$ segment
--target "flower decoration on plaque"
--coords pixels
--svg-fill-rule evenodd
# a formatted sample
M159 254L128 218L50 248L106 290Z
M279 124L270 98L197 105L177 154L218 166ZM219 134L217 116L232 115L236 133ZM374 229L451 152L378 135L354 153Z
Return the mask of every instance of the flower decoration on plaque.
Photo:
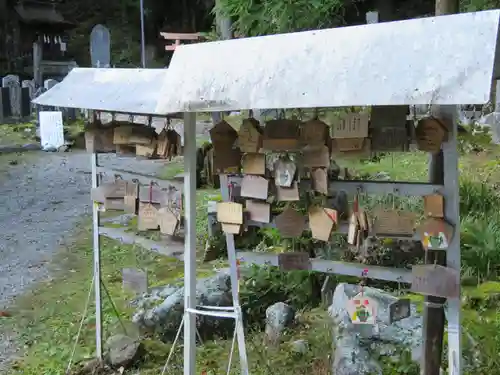
M362 277L361 286L361 292L351 299L347 300L347 310L353 324L368 324L372 325L376 323L376 320L378 308L378 303L372 298L364 294L364 281L367 279L368 269L364 269L361 276Z
M418 230L423 246L425 250L446 250L448 247L454 230L452 226L445 221L444 219L440 218L432 218L432 217L425 220L420 226Z
M280 233L282 237L287 238L292 238L301 236L304 230L305 226L305 217L297 211L291 207L287 207L282 213L275 218L275 222L276 226Z

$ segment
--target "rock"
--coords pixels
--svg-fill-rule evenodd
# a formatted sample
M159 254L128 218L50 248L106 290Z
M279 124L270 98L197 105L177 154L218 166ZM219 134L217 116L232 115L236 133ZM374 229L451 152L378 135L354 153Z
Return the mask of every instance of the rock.
M337 375L345 375L382 374L382 369L376 358L384 355L392 361L404 350L410 350L416 362L420 361L419 357L422 334L422 318L417 314L415 305L411 305L411 316L393 324L389 324L389 305L398 298L377 289L365 287L364 294L379 303L375 325L356 325L352 323L346 308L348 300L360 292L360 286L342 283L338 285L334 292L333 301L329 311L334 323L334 345L335 349L333 365L333 373Z
M136 302L138 309L133 317L133 322L138 325L141 329L159 334L163 341L168 341L172 340L177 332L184 313L184 288L180 286L173 286L169 285L162 290L157 290L146 296L142 299ZM230 287L230 277L229 270L223 270L212 277L199 280L196 287L196 304L206 306L232 306L232 299ZM233 333L234 325L233 320L199 315L197 318L197 325L199 333L203 338L208 337L216 333L221 335Z
M265 331L267 340L272 343L276 343L280 338L281 334L285 328L289 326L294 322L295 316L295 310L290 306L285 303L281 302L277 302L266 309L266 326Z
M309 347L309 345L307 341L302 339L301 340L297 340L292 342L291 344L291 348L294 353L300 354L304 354L308 351Z
M140 358L142 349L140 342L129 337L124 335L119 334L110 337L106 342L107 355L107 359L110 365L115 368L122 367L126 368L135 362Z

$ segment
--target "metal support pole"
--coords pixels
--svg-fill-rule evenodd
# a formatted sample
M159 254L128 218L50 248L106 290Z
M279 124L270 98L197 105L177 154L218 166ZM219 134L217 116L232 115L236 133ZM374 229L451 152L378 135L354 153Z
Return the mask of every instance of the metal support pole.
M146 63L145 42L145 36L144 15L144 0L140 0L140 7L141 27L141 62L142 68L146 68Z
M196 113L184 113L184 168L185 172L184 183L185 207L185 222L186 230L184 260L184 282L185 286L184 305L184 309L196 309ZM184 335L184 375L196 375L196 315L193 313L185 312Z
M447 301L442 298L431 296L425 298L425 304L423 318L423 327L424 343L421 369L423 375L439 375L442 357L445 318L444 307L438 307ZM437 117L453 119L453 128L449 135L449 141L444 147L447 153L446 180L447 192L451 194L445 195L446 217L450 222L455 220L454 214L458 214L458 207L454 210L455 200L459 199L453 193L456 189L458 193L458 172L456 179L451 180L455 173L451 153L457 154L456 143L456 114L451 112L456 110L455 107L437 107L432 110ZM443 184L445 180L445 165L443 150L431 156L429 164L429 179L431 183ZM436 0L435 16L455 13L458 13L458 0ZM456 223L450 223L456 225L454 238L451 242L448 252L456 258L458 253L458 266L460 262L459 238L460 234L458 219ZM428 251L428 262L443 265L447 264L447 253L443 251ZM450 374L459 375L460 372L453 372L452 360L449 364ZM454 308L454 316L457 310ZM458 314L460 310L459 305Z
M100 252L99 225L99 211L97 202L93 202L93 256L94 264L95 296L95 318L96 340L96 357L101 360L103 359L102 338L102 317L101 294L101 281ZM92 153L91 156L92 178L92 189L99 187L99 176L97 171L98 163L98 158L97 153Z

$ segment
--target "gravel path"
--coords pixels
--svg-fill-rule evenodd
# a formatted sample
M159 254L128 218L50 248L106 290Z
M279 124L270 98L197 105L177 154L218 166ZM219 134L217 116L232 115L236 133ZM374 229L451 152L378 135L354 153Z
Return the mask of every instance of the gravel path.
M26 164L13 165L0 176L0 311L10 304L14 298L36 282L49 277L46 266L60 245L70 238L74 228L84 215L91 215L90 195L91 177L90 155L83 152L76 151L67 153L56 153L34 152ZM131 158L117 158L113 154L99 156L100 164L106 167L140 171L146 174L155 174L164 163L156 161L141 161ZM7 358L15 352L14 338L5 332L1 333L1 319L0 321L0 371Z

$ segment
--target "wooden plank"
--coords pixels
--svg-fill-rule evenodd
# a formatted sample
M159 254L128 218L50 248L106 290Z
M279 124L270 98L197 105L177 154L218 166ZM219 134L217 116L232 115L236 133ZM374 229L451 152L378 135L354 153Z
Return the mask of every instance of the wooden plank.
M357 263L334 261L314 259L310 259L311 265L311 270L320 272L350 276L360 277L363 271L367 269L371 279L400 282L403 283L411 283L412 279L411 270L407 269L393 268L374 266L369 266L365 264ZM278 254L268 254L260 252L253 252L237 250L237 256L240 262L262 265L266 265L279 266L278 258Z
M160 34L164 39L169 40L197 40L204 39L203 35L200 33L178 33L160 32Z

